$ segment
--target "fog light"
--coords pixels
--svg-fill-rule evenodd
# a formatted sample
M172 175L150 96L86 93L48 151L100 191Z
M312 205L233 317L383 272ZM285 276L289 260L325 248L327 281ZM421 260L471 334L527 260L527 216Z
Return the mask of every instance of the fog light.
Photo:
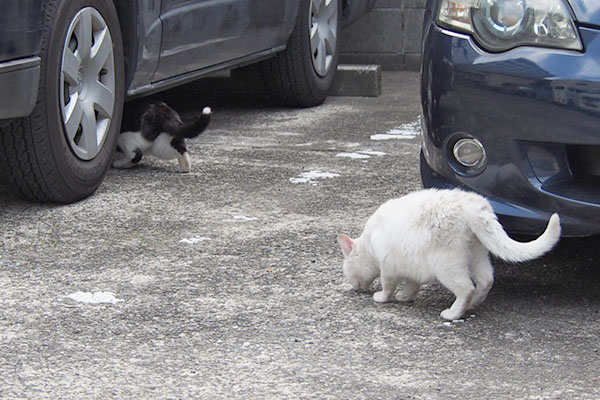
M482 166L487 158L483 146L479 140L472 138L463 138L456 142L453 148L453 154L456 160L463 166L471 168L476 168Z

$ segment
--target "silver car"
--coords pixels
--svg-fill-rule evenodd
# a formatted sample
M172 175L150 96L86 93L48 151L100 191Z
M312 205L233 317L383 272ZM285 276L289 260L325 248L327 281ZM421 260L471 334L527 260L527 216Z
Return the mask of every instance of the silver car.
M74 202L92 194L100 184L110 165L119 132L124 100L148 94L190 81L211 72L257 63L266 87L284 104L294 106L314 106L324 101L332 84L338 61L340 30L373 8L373 0L21 0L0 0L0 155L0 179L26 199L64 203Z

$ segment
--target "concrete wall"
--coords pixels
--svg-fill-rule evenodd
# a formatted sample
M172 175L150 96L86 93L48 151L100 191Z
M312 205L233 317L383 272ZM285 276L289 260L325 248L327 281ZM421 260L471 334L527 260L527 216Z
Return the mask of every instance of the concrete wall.
M384 70L418 70L419 68L423 17L426 0L377 0L374 9L360 20L345 29L342 34L341 63L358 64L380 64Z

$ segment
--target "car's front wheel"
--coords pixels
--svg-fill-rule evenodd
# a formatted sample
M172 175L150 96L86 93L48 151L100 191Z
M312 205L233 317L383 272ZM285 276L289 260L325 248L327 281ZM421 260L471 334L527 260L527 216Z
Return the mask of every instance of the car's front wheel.
M124 87L123 49L118 17L111 0L57 0L49 2L43 37L41 55L41 71L37 102L34 111L29 117L13 120L0 129L0 171L5 181L15 189L18 194L27 199L65 203L74 202L90 195L98 188L110 166L119 131L123 105Z
M342 0L301 0L294 29L287 43L286 50L280 53L275 57L262 62L260 66L263 79L268 90L282 102L287 105L308 107L320 104L325 100L331 88L338 63L340 42L342 4Z

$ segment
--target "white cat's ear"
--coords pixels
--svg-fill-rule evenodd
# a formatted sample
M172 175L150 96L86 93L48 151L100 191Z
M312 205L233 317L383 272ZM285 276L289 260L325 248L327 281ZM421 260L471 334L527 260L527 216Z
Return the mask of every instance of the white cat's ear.
M348 236L344 234L340 234L337 239L340 246L344 255L348 256L352 250L354 246L354 243L352 239Z

